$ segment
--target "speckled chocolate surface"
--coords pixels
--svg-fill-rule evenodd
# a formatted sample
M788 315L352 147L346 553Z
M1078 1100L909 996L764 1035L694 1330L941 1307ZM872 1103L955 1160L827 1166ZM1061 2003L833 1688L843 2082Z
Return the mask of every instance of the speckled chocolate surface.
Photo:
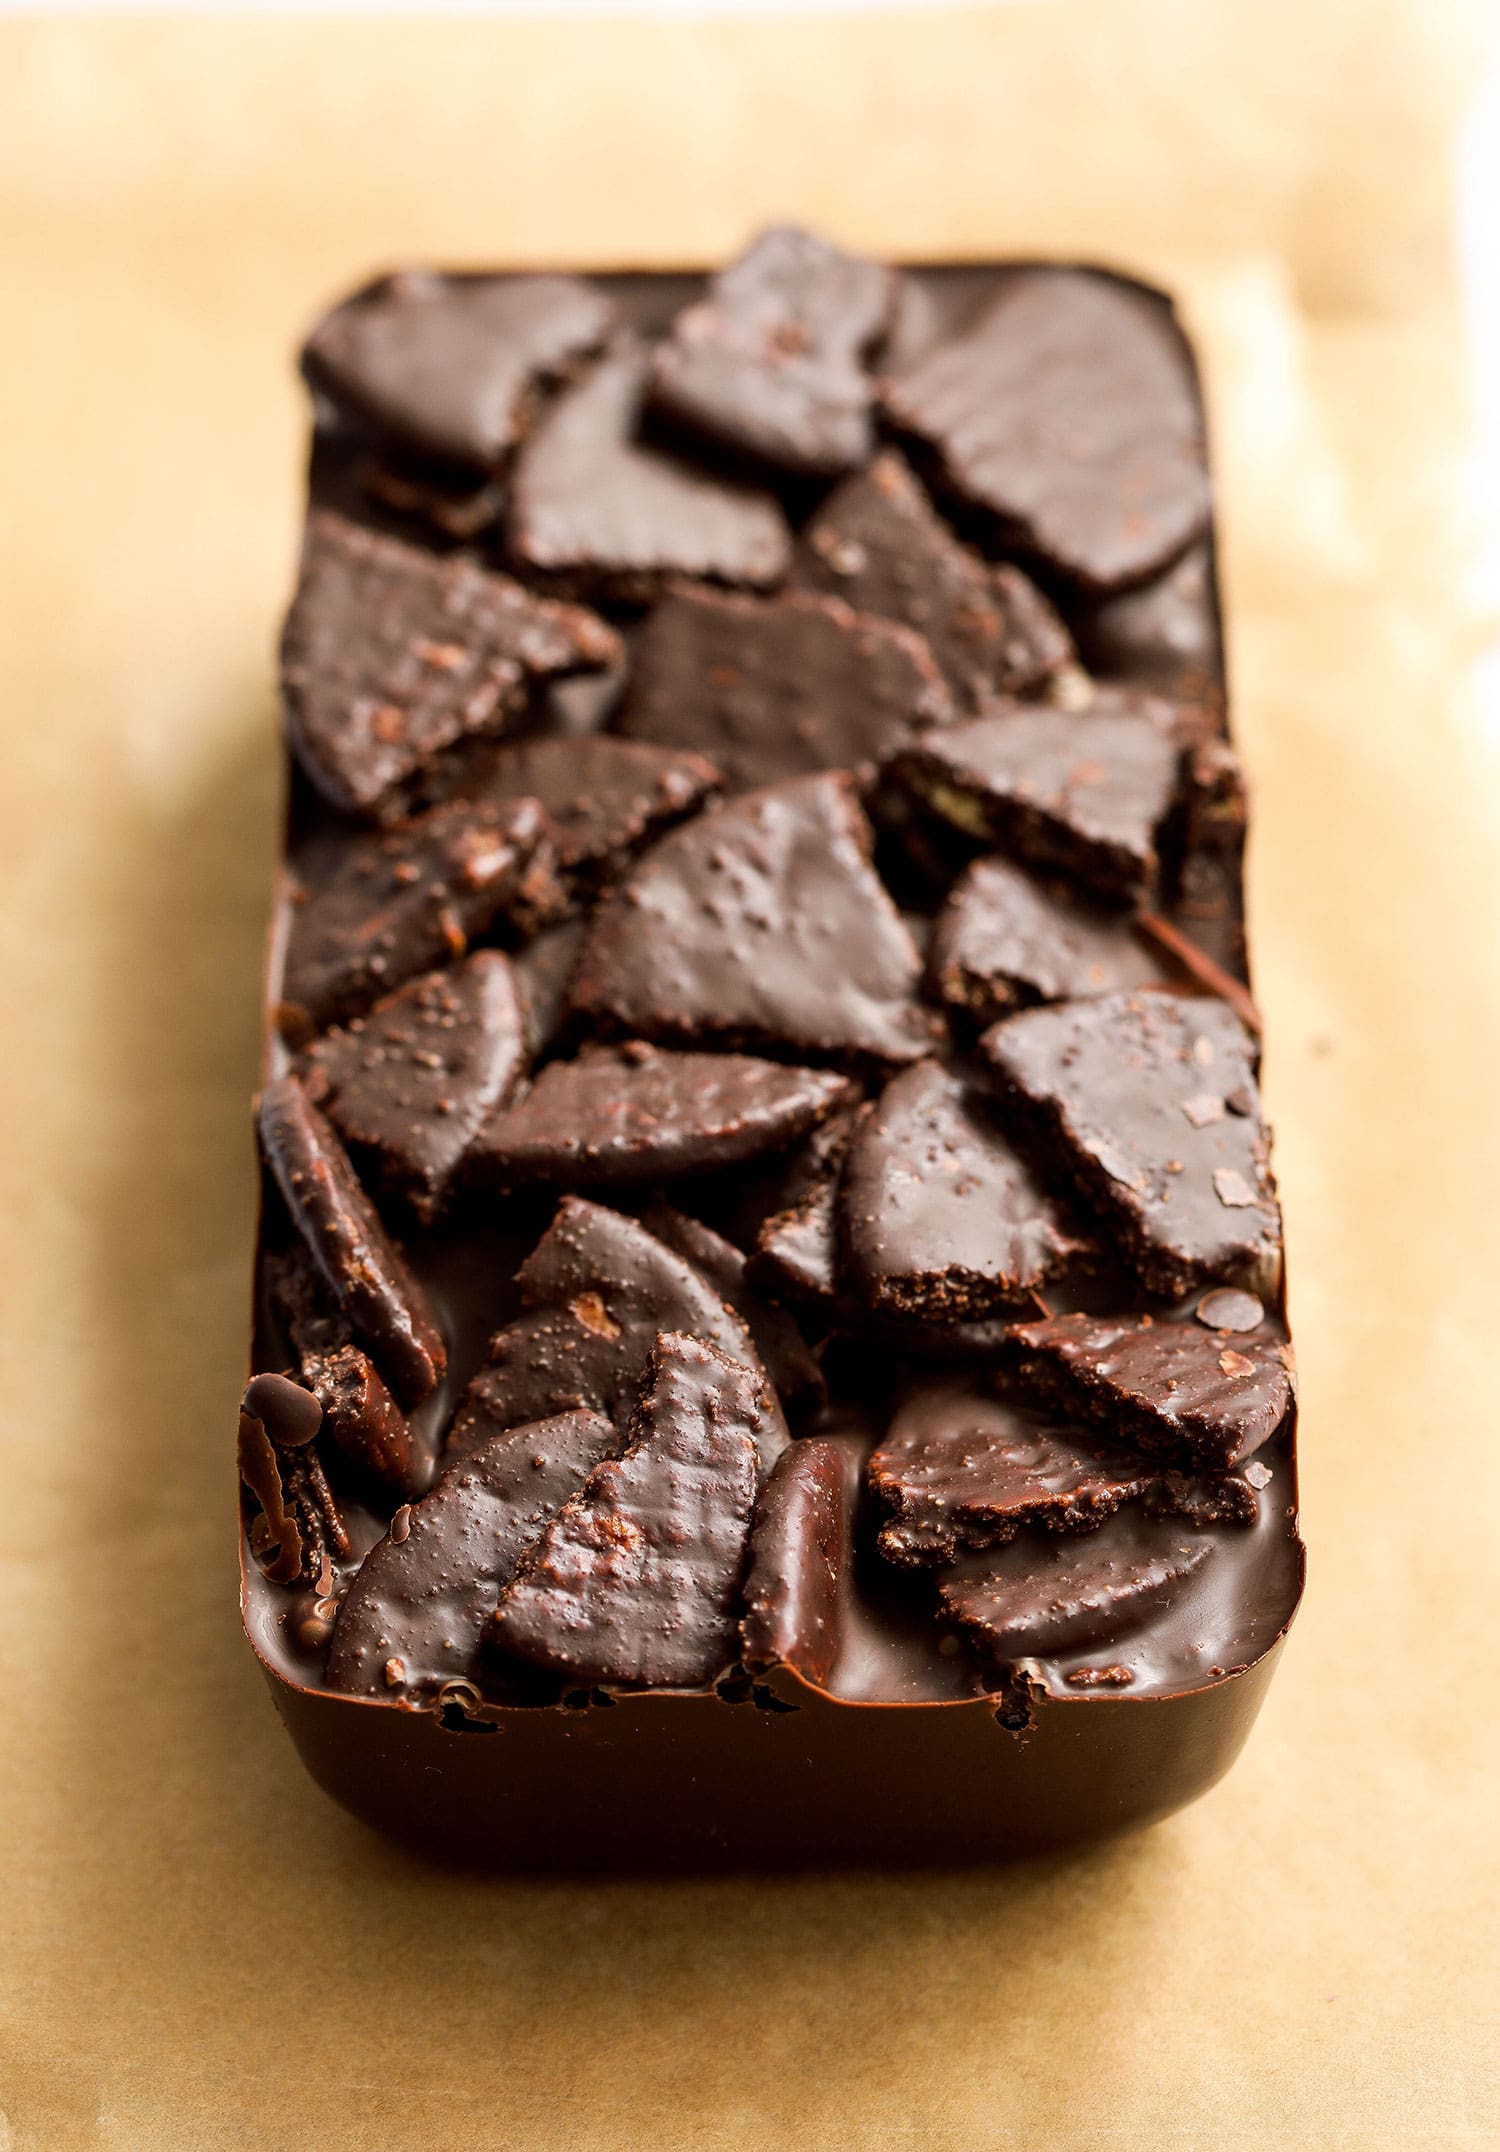
M1201 411L1189 351L1158 294L1083 268L900 269L778 230L712 279L398 275L353 296L312 332L304 366L318 397L308 544L282 650L291 789L258 1120L265 1172L252 1381L240 1417L246 1623L311 1768L359 1812L428 1844L516 1864L608 1863L607 1802L636 1804L630 1843L662 1861L882 1858L880 1782L929 1787L931 1857L984 1858L1144 1821L1201 1791L1243 1739L1298 1596L1293 1368L1240 903L1245 791L1227 734Z

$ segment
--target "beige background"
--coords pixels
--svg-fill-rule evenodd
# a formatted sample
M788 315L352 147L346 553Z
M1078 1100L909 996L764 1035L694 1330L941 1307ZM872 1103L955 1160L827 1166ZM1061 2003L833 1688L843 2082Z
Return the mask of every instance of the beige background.
M530 2148L1471 2146L1497 2143L1494 1618L1500 751L1467 704L1463 670L1485 629L1459 602L1467 547L1461 357L1448 264L1447 141L1477 54L1478 14L1426 0L1058 0L1047 6L867 21L0 25L0 752L3 756L3 1371L0 2147ZM1304 1483L1314 1582L1264 1717L1236 1773L1198 1808L1137 1841L1008 1873L586 1887L435 1874L347 1824L303 1779L236 1628L229 1427L243 1362L258 948L278 789L268 657L296 540L303 419L288 348L320 298L382 261L669 261L717 254L778 211L894 252L1078 251L1173 277L1201 336L1218 426L1240 731L1258 791L1253 903L1305 1386Z

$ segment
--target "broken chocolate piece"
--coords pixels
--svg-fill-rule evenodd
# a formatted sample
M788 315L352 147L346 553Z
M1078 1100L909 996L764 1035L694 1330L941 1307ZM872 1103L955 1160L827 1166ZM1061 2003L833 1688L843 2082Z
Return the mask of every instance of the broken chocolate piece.
M952 698L926 644L904 626L855 613L838 600L796 590L768 600L686 587L668 594L650 615L635 648L630 688L618 729L631 738L680 748L690 741L714 759L729 791L742 791L831 767L853 769L866 776L919 731L954 717Z
M1060 1532L1093 1530L1125 1503L1141 1498L1162 1474L1125 1451L1104 1452L1075 1431L962 1382L940 1381L920 1386L904 1400L868 1466L869 1486L887 1516L878 1542L885 1557L901 1565L949 1564L962 1554L1009 1542L1025 1524Z
M1084 711L1043 708L995 699L981 718L924 735L897 759L896 775L929 809L967 832L1044 869L1057 870L1109 902L1141 901L1154 887L1158 869L1156 833L1175 800L1180 757L1170 706L1126 690L1099 690Z
M575 915L543 930L513 958L513 968L524 1005L527 1038L533 1059L553 1050L561 1034L572 973L589 927L586 918Z
M772 1215L760 1226L751 1273L769 1289L792 1298L830 1304L838 1298L840 1285L837 1184L831 1180L814 1187L787 1210Z
M1046 884L1005 858L991 855L974 862L955 885L934 929L927 965L928 992L983 1026L1021 1005L1085 998L1122 989L1173 984L1176 974L1141 938L1130 916L1081 898L1063 886Z
M577 1015L639 1036L712 1042L823 1058L850 1057L897 1063L918 1058L932 1044L932 1020L915 999L921 963L912 937L871 865L872 839L847 775L828 772L738 797L668 834L605 900L579 962L570 1000Z
M1222 702L1222 652L1213 586L1211 549L1206 540L1191 547L1170 569L1149 583L1081 611L1074 622L1082 658L1092 674L1148 689L1177 701L1215 707Z
M429 1222L441 1207L452 1171L487 1117L510 1097L527 1063L526 1015L510 962L498 951L480 950L455 967L410 982L346 1028L328 1033L305 1056L304 1077L309 1095L323 1107L357 1157L368 1162L381 1185L406 1197L419 1217Z
M294 1236L286 1246L264 1256L266 1298L270 1315L287 1348L287 1357L298 1362L309 1355L333 1352L353 1339L350 1327L308 1255L300 1236Z
M971 1556L939 1576L938 1593L943 1614L979 1645L1001 1659L1060 1654L1108 1639L1112 1645L1171 1603L1182 1585L1212 1558L1217 1542L1174 1521L1141 1518L1126 1512L1086 1538L1016 1542L996 1552Z
M300 1580L323 1590L332 1579L332 1560L348 1558L351 1548L344 1521L313 1444L278 1449L259 1415L242 1407L239 1418L238 1459L240 1478L261 1508L251 1536L251 1546L268 1580L284 1585Z
M1017 694L1038 693L1073 654L1070 636L1050 603L1021 571L1009 565L994 567L962 544L936 512L900 455L888 450L867 471L848 478L831 496L802 535L793 567L793 581L843 599L858 612L902 622L922 636L957 697L974 704L990 688Z
M1236 1334L1231 1345L1196 1322L1073 1314L1017 1326L1010 1333L1005 1355L1019 1385L1042 1404L1084 1417L1147 1451L1184 1453L1200 1468L1227 1469L1249 1457L1281 1429L1293 1401L1294 1386L1285 1343L1272 1334ZM1253 1295L1223 1293L1208 1299L1252 1302Z
M1252 1040L1237 1016L1221 1002L1162 993L1122 994L1021 1012L985 1032L980 1046L1053 1166L1076 1181L1150 1291L1172 1296L1215 1278L1260 1286L1274 1283L1279 1270L1280 1225L1267 1163L1268 1136L1260 1116ZM1196 1127L1182 1107L1207 1094L1242 1094L1249 1109Z
M539 598L508 577L489 571L461 554L442 557L323 512L309 521L298 591L281 639L281 679L288 729L302 766L327 799L343 813L367 814L398 784L464 736L497 730L525 704L532 684L560 674L603 669L620 662L620 639L602 620L581 608Z
M651 597L671 576L694 576L758 588L776 582L786 567L792 541L775 498L636 439L649 362L644 350L623 342L554 403L517 459L509 518L510 542L517 557L529 569L626 600Z
M296 853L290 888L290 923L282 982L281 1026L295 1035L359 1015L381 996L417 974L459 957L503 918L526 930L542 923L558 902L547 820L535 800L519 800L498 805L454 800L382 831L330 829L314 837Z
M818 1362L792 1315L764 1297L747 1278L747 1258L741 1250L706 1225L664 1203L652 1203L642 1219L650 1232L694 1267L744 1321L780 1400L789 1414L801 1414L826 1401L826 1386Z
M518 438L536 381L557 374L569 359L599 346L613 323L614 307L597 289L571 277L450 277L409 270L385 278L341 304L314 329L303 350L303 369L311 385L384 436L440 459L482 467L496 463Z
M855 1437L835 1437L798 1440L783 1454L760 1493L751 1532L741 1631L743 1664L753 1673L786 1663L815 1685L827 1684L841 1647L841 1613L852 1566L854 1514L860 1481L862 1444Z
M853 1282L872 1308L948 1320L966 1320L1025 1303L1081 1250L1047 1193L1005 1135L986 1096L945 1066L929 1059L893 1077L850 1145L840 1195L841 1237Z
M694 1269L632 1219L576 1197L566 1197L517 1278L532 1310L495 1334L488 1362L463 1393L448 1440L449 1451L463 1451L504 1427L582 1406L623 1421L637 1393L656 1336L678 1330L705 1340L749 1370L763 1403L758 1442L766 1469L788 1439L783 1414L762 1369L747 1327Z
M534 737L498 745L472 774L470 795L497 803L531 796L542 805L551 826L560 871L593 880L611 878L644 843L703 804L719 783L719 772L704 755L598 734L579 737Z
M562 1188L639 1186L734 1165L799 1138L851 1095L849 1080L826 1071L795 1068L733 1054L681 1053L634 1041L621 1046L588 1048L576 1060L551 1062L520 1101L500 1110L481 1131L467 1160L470 1175L496 1187L512 1188L538 1182Z
M887 266L845 254L805 231L783 227L764 232L740 258L710 279L708 296L679 315L655 357L652 374L652 405L674 422L734 451L796 474L834 475L865 461L873 449L872 384L862 363L890 324L896 280Z
M445 1347L425 1295L391 1240L355 1175L336 1133L294 1076L271 1083L262 1094L258 1114L261 1148L292 1220L344 1315L383 1371L401 1403L410 1409L433 1389L447 1367Z
M434 1463L431 1451L419 1441L366 1353L347 1345L330 1355L308 1357L302 1364L302 1376L322 1407L323 1425L338 1448L366 1476L405 1499L419 1497L431 1485Z
M1018 273L971 330L934 350L886 391L886 411L898 428L916 437L936 455L945 485L965 504L997 520L1000 535L1094 592L1107 592L1140 583L1168 565L1205 528L1210 502L1200 411L1184 352L1160 303L1111 279L1082 270Z
M339 1611L326 1676L328 1687L359 1695L427 1697L448 1682L471 1677L485 1622L523 1556L596 1465L621 1446L611 1421L591 1411L575 1411L493 1436L444 1472L430 1494L397 1516L406 1522L368 1553Z
M758 1478L756 1443L762 1413L754 1379L745 1367L696 1338L671 1333L656 1339L624 1456L596 1465L583 1489L559 1511L501 1599L487 1631L490 1644L576 1682L689 1688L709 1682L731 1662L737 1642L735 1611Z

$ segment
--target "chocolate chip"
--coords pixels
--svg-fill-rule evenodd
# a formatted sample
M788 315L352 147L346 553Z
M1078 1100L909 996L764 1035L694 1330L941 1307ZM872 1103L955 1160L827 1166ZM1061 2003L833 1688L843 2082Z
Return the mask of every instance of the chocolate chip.
M1243 1332L1257 1329L1264 1319L1265 1310L1261 1301L1253 1294L1232 1288L1221 1288L1206 1294L1198 1303L1194 1312L1199 1322L1216 1331Z
M988 1098L937 1061L924 1061L892 1078L851 1143L840 1194L841 1231L852 1280L871 1307L948 1320L964 1320L1023 1303L1081 1251L1049 1196L1004 1133Z
M1110 997L1023 1012L991 1028L980 1044L1045 1157L1092 1201L1149 1290L1173 1296L1195 1284L1243 1273L1270 1280L1279 1266L1280 1228L1265 1160L1268 1139L1259 1118L1231 1118L1197 1129L1186 1122L1180 1107L1202 1091L1199 1068L1212 1065L1220 1081L1254 1087L1252 1043L1241 1021L1222 1002L1186 999L1165 992Z
M871 836L848 777L830 772L744 795L668 834L606 899L579 962L570 1000L578 1017L642 1036L716 1043L831 1058L901 1062L918 1058L932 1040L932 1021L915 1000L921 962L910 934L871 866Z
M1167 705L1120 690L1100 690L1084 711L1043 708L993 700L984 716L925 735L897 759L896 775L932 812L1040 868L1061 872L1084 890L1110 902L1137 902L1152 888L1158 871L1156 833L1173 803L1180 755Z
M495 1115L479 1135L467 1161L471 1176L508 1189L537 1181L567 1188L643 1185L733 1165L796 1140L850 1096L848 1080L826 1071L791 1068L739 1055L684 1053L632 1044L622 1048L592 1048L575 1060L550 1062L524 1098Z
M853 257L798 229L766 231L745 254L710 280L708 297L678 316L654 360L652 403L676 423L742 454L794 473L833 475L866 460L873 446L872 386L861 362L889 325L895 294L893 273L883 265Z
M1154 1451L1184 1450L1199 1466L1224 1469L1250 1456L1278 1431L1292 1403L1293 1388L1282 1345L1272 1337L1245 1337L1238 1370L1222 1367L1222 1340L1194 1322L1155 1321L1150 1317L1071 1314L1015 1327L1010 1334L1006 1356L1022 1386L1035 1401L1084 1417L1106 1431ZM1260 1308L1251 1295L1222 1296Z
M304 769L334 807L351 814L368 813L397 785L466 735L497 730L524 705L533 683L555 675L606 668L620 661L620 639L597 615L545 599L459 555L442 557L322 512L309 519L298 592L284 629L281 654L282 689L290 735Z
M425 1221L439 1210L455 1166L489 1115L509 1097L526 1066L527 1022L515 976L504 954L483 949L453 968L410 982L349 1027L326 1034L307 1055L304 1070L310 1093L321 1103L352 1149L369 1162L382 1185L404 1196Z
M1170 563L1203 530L1210 505L1200 414L1187 357L1163 308L1121 282L1087 271L1054 270L1018 274L968 332L937 348L888 388L885 408L896 426L924 443L936 456L945 483L962 502L996 519L1000 535L1096 593L1138 584Z
M318 1399L305 1387L276 1372L266 1372L253 1377L244 1394L241 1410L261 1423L269 1440L279 1448L299 1448L310 1442L318 1432L323 1415Z
M517 460L509 519L510 543L523 565L580 587L634 600L656 594L665 580L682 574L753 587L769 586L785 572L791 537L775 498L636 439L649 366L645 351L623 341L579 383L558 398Z
M443 1339L422 1290L402 1259L356 1178L334 1129L308 1098L298 1078L287 1076L268 1086L261 1097L258 1118L262 1152L285 1201L290 1216L331 1293L359 1339L368 1347L402 1404L413 1407L433 1389L447 1367Z
M316 1030L357 1015L405 980L463 955L470 943L506 919L530 930L559 906L545 814L533 799L495 805L454 799L383 831L328 829L305 842L295 854L289 889L289 930L282 982L281 1021L291 1032Z
M538 379L555 375L569 358L598 346L615 316L604 296L578 279L559 277L451 278L407 270L382 280L339 306L314 329L303 350L303 368L312 385L390 439L440 458L481 467L495 463L514 442L526 417L531 392Z
M493 1436L446 1472L424 1499L396 1513L388 1537L368 1553L339 1613L326 1676L328 1687L354 1694L377 1695L393 1685L429 1697L443 1684L474 1672L484 1624L518 1563L597 1463L621 1446L611 1421L590 1411L575 1411ZM400 1669L392 1682L385 1669L394 1660Z
M582 1490L558 1512L512 1584L503 1592L487 1634L491 1645L576 1681L666 1687L710 1683L733 1659L737 1636L734 1613L758 1479L756 1439L761 1418L755 1382L744 1366L691 1337L669 1333L655 1341L624 1457L597 1465Z
M926 644L906 627L853 612L839 600L796 591L768 600L687 588L669 594L652 612L635 646L630 687L618 725L632 739L701 748L721 770L729 791L740 791L828 768L853 768L865 775L922 729L954 717L952 698Z
M1021 571L1010 565L995 568L962 544L934 509L902 458L887 451L866 471L848 478L830 497L803 534L793 564L793 581L843 599L858 612L900 621L923 637L957 697L970 704L991 688L1022 694L1039 690L1072 655L1071 638L1051 605Z

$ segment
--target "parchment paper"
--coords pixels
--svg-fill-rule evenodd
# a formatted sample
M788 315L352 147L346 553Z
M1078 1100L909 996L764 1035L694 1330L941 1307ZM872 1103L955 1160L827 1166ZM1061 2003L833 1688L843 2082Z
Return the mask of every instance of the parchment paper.
M0 752L3 756L3 1377L0 2147L531 2149L1468 2146L1496 2143L1494 1603L1500 767L1466 700L1466 665L1487 627L1467 610L1464 390L1448 258L1448 142L1479 49L1480 11L1419 0L1063 0L990 12L816 21L98 21L0 25ZM362 1833L304 1780L237 1629L230 1429L244 1362L258 956L279 786L269 655L297 539L304 419L289 347L323 297L385 261L673 262L716 256L781 212L890 252L1091 255L1173 280L1200 337L1216 418L1239 732L1257 787L1253 915L1304 1382L1304 1491L1313 1585L1262 1722L1233 1776L1193 1811L1133 1842L1004 1873L576 1887L445 1876Z

